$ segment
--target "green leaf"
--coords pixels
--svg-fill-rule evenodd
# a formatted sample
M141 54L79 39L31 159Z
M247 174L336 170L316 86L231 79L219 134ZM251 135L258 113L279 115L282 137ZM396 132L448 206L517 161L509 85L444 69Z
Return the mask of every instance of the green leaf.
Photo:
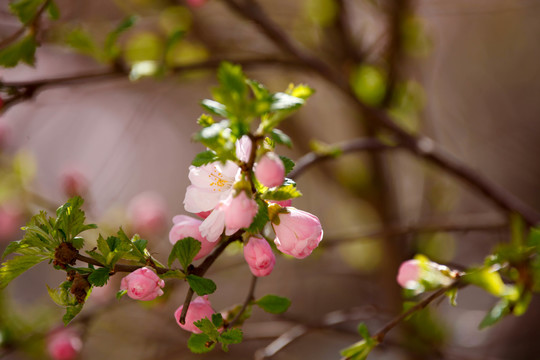
M18 0L10 3L9 5L11 12L15 14L19 18L22 23L26 25L30 23L36 16L41 4L45 1L43 0Z
M211 116L204 114L198 118L197 123L202 127L208 127L214 124L215 123L214 119Z
M69 306L66 308L66 312L64 316L63 317L63 322L66 327L76 315L82 310L83 306L83 304L78 304L80 305L73 306Z
M243 339L243 335L242 330L237 328L232 328L234 329L229 329L223 332L220 337L219 340L222 344L222 348L226 353L228 350L228 345L231 344L236 344L241 343Z
M302 106L305 102L303 99L293 96L284 93L279 92L274 94L273 93L271 106L269 111L289 110L293 110L298 108Z
M452 306L457 306L457 299L458 289L455 287L447 291L446 291L445 295L449 298L449 301Z
M260 199L256 199L258 206L258 211L254 218L252 223L247 230L247 232L254 234L261 232L264 227L269 220L268 211L268 206L265 202Z
M211 341L209 337L205 334L191 334L191 335L188 341L188 346L190 350L194 353L199 354L210 352L215 347L215 343Z
M510 312L510 301L507 299L501 299L487 314L479 325L479 329L483 329L489 326L493 325L499 321Z
M66 34L65 39L66 44L80 53L86 55L91 56L100 60L104 56L101 51L96 45L93 39L89 33L81 28L76 28Z
M223 324L223 318L221 314L222 313L215 313L213 314L212 315L212 319L211 319L213 324L218 328L222 326Z
M51 288L47 285L48 294L54 302L58 305L63 307L79 305L74 295L70 294L70 290L72 283L71 281L64 281L57 289Z
M178 270L171 270L162 274L158 274L159 277L163 279L169 278L186 279L186 276L182 271Z
M217 115L227 118L231 115L230 114L227 110L226 106L225 105L213 100L207 99L205 99L201 101L201 106L207 110Z
M369 354L376 345L376 344L365 341L367 340L363 340L358 342L347 348L341 351L341 355L349 360L365 360Z
M105 285L108 281L110 276L110 269L108 268L100 268L95 270L89 275L88 280L92 285L100 287Z
M68 200L65 204L58 208L56 212L57 214L56 227L64 234L66 242L72 242L73 238L84 231L97 228L96 224L84 224L86 219L84 211L81 210L81 207L85 201L80 197L76 196Z
M192 262L194 257L197 255L201 248L201 242L191 237L186 237L176 242L173 247L169 256L168 261L169 268L174 261L177 258L185 271Z
M47 7L47 11L49 15L49 17L53 20L58 20L60 16L60 12L58 7L56 3L55 2L51 0L48 5Z
M137 17L135 16L131 16L126 18L111 32L107 35L104 46L104 51L106 55L109 59L113 59L117 58L120 54L120 48L116 43L118 38L121 34L129 29L136 23Z
M251 317L252 313L252 306L250 303L236 321L235 326L241 326L245 321ZM236 317L243 307L244 306L240 304L229 310L226 313L226 320L229 322L236 318Z
M369 333L369 331L366 325L363 322L359 324L357 330L361 337L366 340L370 338L371 337Z
M187 280L191 288L200 296L201 296L213 293L217 288L216 284L212 280L204 278L191 274L187 275Z
M12 259L2 263L2 267L0 269L0 289L4 288L14 279L26 271L44 260L48 259L48 257L40 255L24 255L20 256L17 256Z
M11 44L7 46L0 50L0 66L7 68L13 67L17 65L21 61L29 65L33 66L35 59L35 52L37 45L35 38L31 35L27 35L18 41Z
M284 133L284 132L278 129L273 129L271 132L270 136L276 143L285 145L290 148L292 147L292 142L289 136Z
M292 302L287 298L274 295L267 295L254 302L261 308L267 312L275 314L280 314L284 312L288 309Z
M274 189L269 190L262 195L262 198L266 200L275 200L279 201L284 200L295 198L302 196L302 194L296 187L296 183L290 179L286 178L284 184Z
M212 340L217 342L220 336L220 334L216 326L207 318L203 318L199 320L194 322L194 325L198 328Z
M72 241L72 245L78 250L82 249L84 245L84 238L80 237L74 237Z
M375 66L362 64L355 69L352 74L350 80L351 86L357 97L359 99L368 105L372 106L376 106L380 104L384 97L386 92L386 75L380 68Z
M219 67L217 76L221 86L231 92L238 94L239 96L243 96L247 93L247 89L246 78L242 71L241 66L232 64L227 62L222 62Z
M210 150L207 150L196 155L191 164L198 167L213 162L217 161L219 159L216 153Z
M469 270L464 276L463 274L462 280L466 282L480 287L492 294L499 297L505 296L509 295L511 288L506 286L503 281L499 273L491 267L483 268Z
M280 156L282 155L279 156L283 163L285 168L285 173L286 175L292 171L294 169L295 163L294 161L284 156Z
M127 290L121 290L116 293L116 297L117 299L121 299L126 293L127 295Z

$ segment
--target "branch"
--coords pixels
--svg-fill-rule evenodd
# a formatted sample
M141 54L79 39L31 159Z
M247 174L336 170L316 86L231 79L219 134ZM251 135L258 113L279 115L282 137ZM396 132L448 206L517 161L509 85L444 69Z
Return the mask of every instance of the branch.
M370 138L358 138L346 142L329 145L330 148L338 150L343 154L354 152L367 151L379 151L398 148L395 146L387 145L376 139ZM331 159L337 157L332 154L323 154L315 152L310 152L301 157L296 163L295 168L289 173L288 177L293 178L297 177L310 167L325 160Z
M137 270L146 266L147 265L132 265L120 264L116 264L112 270L114 272L133 272ZM79 254L77 254L76 259L83 262L96 266L103 267L107 267L107 266L92 258ZM163 274L170 271L179 269L174 269L155 267L154 268L158 274Z
M24 34L27 28L31 28L34 33L36 32L38 24L42 15L49 5L50 0L46 0L38 10L34 16L27 25L25 24L19 29L0 42L0 50L8 46L17 40L21 36Z
M350 100L354 103L357 108L367 119L388 130L394 135L398 143L416 156L436 165L448 173L452 174L485 196L502 209L520 214L528 225L533 226L540 223L540 213L502 187L496 184L489 179L436 146L433 140L424 136L411 134L394 123L386 111L370 107L358 99L350 87L347 80L341 73L337 73L329 65L303 50L278 26L271 20L257 3L253 0L245 2L241 5L236 0L223 0L231 9L245 18L254 22L257 27L277 46L303 63L341 91Z
M231 327L233 327L238 321L246 310L249 305L254 299L254 293L258 278L258 277L252 275L252 277L249 290L245 300L240 310L236 315L229 323L224 326L225 329Z

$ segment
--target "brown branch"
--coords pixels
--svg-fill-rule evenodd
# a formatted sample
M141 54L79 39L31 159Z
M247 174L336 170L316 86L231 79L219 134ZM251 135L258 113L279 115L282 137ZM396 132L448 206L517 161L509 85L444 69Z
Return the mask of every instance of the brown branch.
M395 146L387 145L376 139L368 138L360 138L336 144L333 144L328 147L338 150L344 154L353 152L368 151L379 151L398 148ZM294 178L300 175L310 167L325 160L335 158L334 154L323 154L315 152L310 152L301 157L296 163L295 168L289 173L288 177Z
M488 198L499 207L509 212L516 212L522 216L528 225L533 226L540 223L540 213L502 187L493 182L487 177L479 173L474 169L459 161L443 150L438 148L430 138L423 136L417 136L409 133L393 122L386 111L370 107L358 99L350 87L346 78L341 73L337 73L329 65L303 50L278 26L272 21L254 0L240 4L234 0L223 0L231 9L245 18L254 22L257 27L277 46L303 63L341 91L350 100L354 103L357 108L367 119L388 130L394 135L398 143L416 156L436 165L448 173L452 174Z
M8 46L14 42L26 32L27 28L30 28L32 32L36 32L41 17L49 5L50 0L46 0L42 5L37 11L33 18L30 20L28 24L25 24L19 29L10 35L6 38L0 41L0 50Z
M351 26L348 9L350 5L348 0L336 0L339 10L338 15L336 21L337 28L341 36L343 43L343 47L345 51L353 62L358 63L362 61L364 56L358 48L354 41L353 32L352 34Z
M250 304L254 299L254 294L258 278L258 277L252 275L252 277L249 290L245 300L240 310L236 315L229 323L224 326L226 328L232 327L235 325L246 310Z
M112 272L133 272L137 270L146 266L147 265L135 265L119 264L115 264L114 269L113 267ZM77 254L76 259L83 262L96 266L103 267L107 267L107 266L92 258L79 254ZM155 267L154 268L158 274L163 274L169 271L176 270L182 271L183 270Z

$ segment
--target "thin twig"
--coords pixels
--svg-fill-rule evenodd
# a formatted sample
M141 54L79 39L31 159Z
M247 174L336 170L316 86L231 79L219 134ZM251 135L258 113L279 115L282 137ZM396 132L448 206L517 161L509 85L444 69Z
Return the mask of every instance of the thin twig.
M114 268L111 271L115 273L118 272L133 272L137 270L146 266L147 265L135 265L119 264L115 264ZM103 267L107 267L107 266L92 258L79 254L77 254L76 259L83 262L96 266ZM163 274L169 271L177 270L184 272L179 269L174 269L155 267L154 268L158 274Z
M27 28L30 28L33 33L37 32L38 24L42 15L49 5L51 0L46 0L38 10L31 20L30 20L28 24L25 24L19 29L10 35L6 38L0 41L0 50L8 46L17 40L21 36L26 32Z
M250 304L254 299L254 294L258 278L258 277L252 275L252 277L249 290L245 300L240 310L236 315L225 327L226 328L233 327L238 321L246 310Z

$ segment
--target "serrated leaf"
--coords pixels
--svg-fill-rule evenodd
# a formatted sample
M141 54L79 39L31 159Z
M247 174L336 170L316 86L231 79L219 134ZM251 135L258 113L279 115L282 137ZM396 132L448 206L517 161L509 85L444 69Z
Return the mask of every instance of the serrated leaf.
M499 321L510 312L510 301L506 299L501 299L486 315L480 324L478 329L483 329L489 326L493 325Z
M210 352L215 347L215 343L211 341L209 337L205 334L191 334L191 335L188 341L188 346L190 350L194 353L199 354ZM210 344L207 346L208 343L212 343Z
M190 286L194 291L196 293L200 296L211 294L217 289L216 285L212 280L204 278L191 274L187 275L187 280Z
M226 353L228 350L228 345L231 344L236 344L241 343L243 339L243 335L242 330L241 330L237 328L232 328L234 329L229 329L223 332L220 337L219 340L222 344L222 348Z
M176 242L173 247L169 256L168 261L169 268L174 261L177 258L185 271L191 263L192 263L193 259L199 252L201 248L201 242L191 237L186 237Z
M221 314L222 313L215 313L213 314L212 315L212 319L211 319L213 324L218 328L220 328L223 324L223 318Z
M284 156L280 156L282 155L279 156L283 163L285 168L285 175L286 175L292 171L294 169L295 163L294 161Z
M284 312L288 309L292 302L287 298L274 295L267 295L254 302L260 307L260 308L267 312L275 314L280 314Z
M108 268L100 268L95 270L89 275L88 280L92 285L99 287L103 286L108 282L110 275L110 269Z
M302 194L296 187L296 183L290 179L286 178L284 184L276 188L269 190L262 195L262 198L266 200L275 200L277 201L286 200L302 196Z
M269 220L268 211L268 206L265 202L260 199L256 199L258 206L258 210L250 226L247 230L247 232L255 234L261 232L264 227Z
M285 145L290 148L292 147L292 142L289 136L287 135L282 131L278 129L273 129L270 134L271 139L275 141L276 143Z
M201 101L201 106L207 110L217 115L227 118L231 115L230 114L227 110L226 106L225 105L213 100L207 99L205 99Z
M83 307L83 304L81 304L74 306L70 306L66 308L66 312L64 316L63 317L63 322L66 327L76 315L79 314Z
M146 254L147 250L146 249L148 242L147 240L139 238L137 234L131 239L132 245L133 243L133 248L132 252L141 259L145 259Z
M191 164L194 166L200 166L205 165L209 163L217 161L219 159L216 153L210 150L199 153L199 154L196 155Z
M72 242L74 237L87 230L97 228L96 224L85 224L86 217L84 212L81 208L85 200L78 196L76 196L71 198L63 205L58 208L56 212L57 213L56 228L62 232L65 237L65 242Z
M7 68L15 67L21 61L31 66L35 65L34 64L35 58L35 52L37 45L34 36L28 35L21 39L1 49L0 50L0 66Z
M238 65L234 65L230 63L226 62L222 62L219 67L217 76L220 83L222 87L231 92L237 93L240 97L247 93L247 89L246 78L242 71L242 68Z
M76 298L70 293L70 289L72 284L73 283L69 281L65 281L57 288L51 288L47 285L48 294L53 301L58 305L64 307L70 306L74 306L78 305Z
M84 238L80 237L74 237L71 243L72 243L73 246L78 250L82 249L84 245Z
M30 23L36 16L41 4L45 1L43 0L18 0L10 3L9 5L10 9L20 20L25 25Z
M40 255L20 255L22 256L17 256L3 263L0 269L0 289L4 288L14 279L23 273L44 260L48 259L48 257Z
M270 111L291 110L297 109L303 105L305 101L303 99L293 96L284 93L279 92L272 95L272 102L270 107Z
M218 341L220 334L216 326L207 318L203 318L199 320L194 322L194 325L202 331L202 333L206 334L212 341Z

